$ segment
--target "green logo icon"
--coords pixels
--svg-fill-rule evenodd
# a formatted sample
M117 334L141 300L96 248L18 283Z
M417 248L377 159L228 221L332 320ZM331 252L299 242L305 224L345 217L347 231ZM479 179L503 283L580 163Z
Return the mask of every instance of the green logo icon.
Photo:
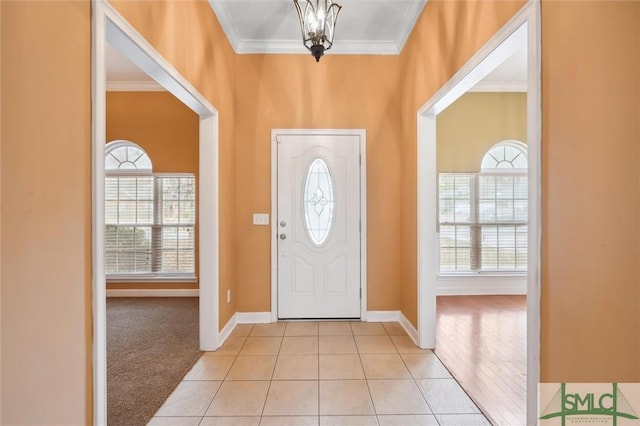
M567 417L576 416L580 416L588 423L587 417L596 416L607 416L612 418L614 426L616 426L618 417L635 420L639 418L628 401L620 390L617 383L612 383L612 393L566 393L566 383L562 383L560 387L542 413L540 419L543 420L560 417L562 426L565 426Z

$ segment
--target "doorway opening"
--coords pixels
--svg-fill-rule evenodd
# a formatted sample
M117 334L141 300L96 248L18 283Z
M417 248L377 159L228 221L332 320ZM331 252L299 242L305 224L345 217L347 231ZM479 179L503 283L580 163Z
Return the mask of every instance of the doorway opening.
M199 175L198 208L199 226L198 233L199 245L198 258L207 262L199 261L199 342L201 350L214 350L218 348L218 174L218 121L216 109L155 50L126 20L106 2L99 1L94 4L92 22L92 232L93 371L93 412L95 424L106 424L106 278L105 255L105 172L106 120L106 46L107 42L197 114L199 118Z
M540 198L541 182L540 161L540 61L539 4L531 1L517 14L445 85L418 111L418 320L419 346L426 348L436 348L436 298L440 259L438 226L439 218L437 206L438 194L436 154L436 126L437 116L514 53L520 44L525 43L527 48L527 93L526 108L527 112L528 200L528 236L526 261L527 327L526 337L527 345L526 424L535 424L537 409L537 386L539 382L540 261L541 202Z

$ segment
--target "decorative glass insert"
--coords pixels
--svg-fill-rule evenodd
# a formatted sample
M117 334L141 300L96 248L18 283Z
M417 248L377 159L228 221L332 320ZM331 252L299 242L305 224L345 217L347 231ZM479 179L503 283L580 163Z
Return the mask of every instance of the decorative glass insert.
M334 184L326 162L320 158L315 158L311 163L307 170L304 188L304 205L303 207L307 232L308 235L313 244L318 247L325 243L330 233L333 223L334 203L333 188Z

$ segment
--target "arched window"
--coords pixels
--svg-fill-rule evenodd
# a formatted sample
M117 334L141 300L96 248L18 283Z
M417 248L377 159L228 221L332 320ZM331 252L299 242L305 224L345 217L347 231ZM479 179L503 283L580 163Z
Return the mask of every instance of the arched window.
M517 169L523 170L528 168L527 153L527 149L526 145L518 141L511 140L501 142L492 146L484 155L481 164L481 171L499 170L506 169L506 170Z
M483 156L480 173L439 173L440 271L446 273L467 272L526 272L527 267L528 209L527 150L526 145L518 141L509 140L493 145Z
M105 243L107 278L111 280L151 279L173 277L193 278L195 274L195 177L192 173L166 174L153 173L152 162L145 150L133 142L120 140L107 144L105 156L105 202L106 234Z
M106 147L105 158L105 169L107 173L115 171L127 171L136 170L151 173L152 169L152 165L151 160L145 151L141 147L134 143L129 141L120 140L108 143Z

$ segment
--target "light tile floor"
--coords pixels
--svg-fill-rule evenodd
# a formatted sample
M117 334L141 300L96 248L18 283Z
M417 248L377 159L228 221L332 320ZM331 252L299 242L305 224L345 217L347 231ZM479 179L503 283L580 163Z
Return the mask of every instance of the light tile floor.
M344 322L286 322L267 324L240 324L218 351L205 353L158 411L148 425L213 426L306 425L490 425L487 420L432 352L416 347L398 323Z

